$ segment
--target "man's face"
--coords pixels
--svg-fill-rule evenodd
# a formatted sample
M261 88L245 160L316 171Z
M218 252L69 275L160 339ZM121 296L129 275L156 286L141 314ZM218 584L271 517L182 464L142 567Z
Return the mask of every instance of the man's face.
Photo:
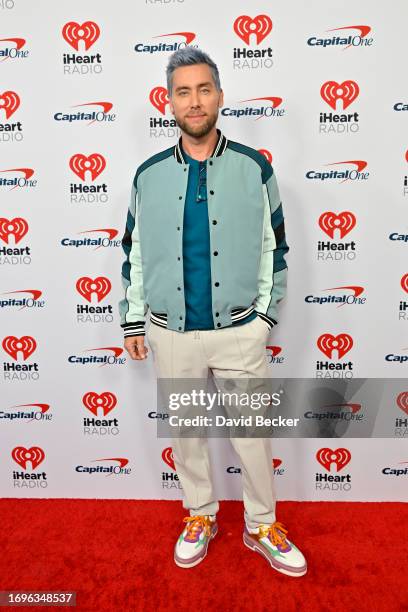
M177 68L174 72L172 92L170 100L170 109L180 129L192 137L199 138L208 134L216 124L219 109L223 104L223 92L217 92L210 68L207 64L199 64Z

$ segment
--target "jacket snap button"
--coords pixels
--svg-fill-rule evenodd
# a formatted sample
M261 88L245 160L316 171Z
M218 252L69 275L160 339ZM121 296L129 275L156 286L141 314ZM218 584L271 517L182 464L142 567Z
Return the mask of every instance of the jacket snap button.
M178 318L181 320L184 318L181 316Z
M178 328L181 332L182 329L183 328L179 326Z
M215 315L217 318L219 316L219 312L216 312Z
M214 195L214 191L212 190L210 190L210 195Z
M219 282L216 282L214 283L217 288L219 286Z
M179 287L176 288L180 291L182 289Z
M182 196L179 196L179 200L182 200Z
M217 256L218 255L218 251L214 251L214 256Z
M221 323L217 323L217 327L221 327Z
M177 258L179 262L181 259L180 257Z
M180 229L179 225L177 228L178 232Z
M213 219L212 224L216 225L218 223L216 222L218 221L214 220Z
M209 161L209 165L211 165L212 167L213 163L212 161L211 161Z

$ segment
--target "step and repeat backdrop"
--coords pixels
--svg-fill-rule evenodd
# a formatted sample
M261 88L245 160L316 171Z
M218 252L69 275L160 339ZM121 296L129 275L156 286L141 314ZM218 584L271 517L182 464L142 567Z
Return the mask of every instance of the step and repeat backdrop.
M117 306L121 296L122 239L134 172L147 157L174 144L180 134L168 106L165 71L170 52L188 45L206 50L218 65L225 96L218 124L227 137L259 149L273 164L282 196L289 247L289 283L279 322L264 348L271 378L305 378L324 384L336 378L346 393L330 405L305 404L303 423L318 423L328 437L272 438L276 489L279 500L407 500L408 462L408 79L404 65L408 11L406 2L267 2L175 0L70 1L0 0L0 435L1 496L6 497L45 497L179 499L183 496L172 458L171 440L157 437L157 421L168 417L156 400L156 379L151 353L145 362L131 362L124 351ZM214 477L220 499L241 499L240 463L228 440L210 439ZM372 394L346 396L349 383L358 379L380 379L381 411ZM374 418L382 422L366 438L362 424Z

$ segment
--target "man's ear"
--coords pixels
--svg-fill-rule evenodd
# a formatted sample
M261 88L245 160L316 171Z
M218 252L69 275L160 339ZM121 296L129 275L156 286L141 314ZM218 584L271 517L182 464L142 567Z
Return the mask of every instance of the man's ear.
M224 93L222 89L221 88L220 94L219 101L218 105L220 109L224 104Z
M172 115L174 115L174 109L173 105L171 101L171 99L169 99L169 108Z

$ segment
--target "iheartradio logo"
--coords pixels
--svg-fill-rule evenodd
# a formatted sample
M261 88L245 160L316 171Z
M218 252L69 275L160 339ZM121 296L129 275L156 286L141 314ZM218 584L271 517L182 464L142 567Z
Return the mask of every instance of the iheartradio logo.
M356 217L351 211L344 211L338 214L330 211L325 211L319 218L318 222L321 229L332 239L334 239L335 230L339 231L341 239L349 233L356 225Z
M398 407L402 410L408 415L408 391L403 391L397 396L396 401Z
M158 86L150 91L149 99L151 103L161 114L165 115L166 105L169 103L168 92L166 88Z
M401 286L404 291L408 293L408 273L401 278Z
M331 465L334 464L337 472L341 471L351 460L351 454L349 450L345 448L339 448L335 450L328 448L322 448L317 451L316 456L317 461L328 471L331 472Z
M349 334L343 333L336 336L327 333L320 335L317 341L317 345L321 352L325 354L329 359L332 359L333 350L337 350L338 354L338 358L341 359L353 346L353 339Z
M334 110L336 110L337 102L340 100L342 104L342 109L344 110L353 103L359 94L359 87L357 83L351 80L347 80L340 84L334 81L329 81L323 84L320 91L320 94L323 100Z
M26 465L30 462L33 470L37 468L41 464L45 458L45 453L40 447L34 446L28 449L22 446L18 446L12 450L11 455L14 461L24 469L27 470L28 466Z
M18 244L27 233L28 231L28 224L26 220L22 218L16 218L9 220L5 218L0 218L0 239L4 241L7 244L9 244L9 236L14 236L14 243Z
M271 19L268 15L262 14L252 18L246 15L239 16L234 22L233 27L234 31L241 40L248 45L250 45L250 39L251 35L255 35L256 43L257 45L264 40L267 35L271 32L273 23Z
M72 156L69 161L69 167L82 181L86 181L86 172L89 172L92 182L103 172L106 167L106 160L101 154L97 153L92 154L87 157L81 153L77 153Z
M89 392L84 395L82 400L85 407L89 410L96 416L98 416L98 408L102 409L104 417L110 412L110 411L114 409L117 403L117 398L113 393L109 392L104 392L99 395L94 392Z
M271 165L273 159L272 154L269 150L265 149L258 149L258 152L262 154L267 160Z
M91 303L92 299L92 294L96 294L98 303L104 299L111 289L111 283L108 278L104 277L98 277L93 280L88 277L82 277L78 279L76 284L76 288L79 294L89 302Z
M162 455L161 455L163 460L169 467L175 471L176 471L176 469L174 461L172 449L171 447L167 447L162 451Z
M18 108L20 105L20 99L17 93L10 91L6 91L2 94L0 94L0 109L5 111L6 120L8 120Z
M87 21L81 25L75 22L69 22L64 25L62 29L62 35L66 42L77 51L79 51L79 44L82 40L86 52L96 41L100 35L100 28L95 22Z
M29 336L24 336L20 338L13 336L6 336L2 342L2 346L6 353L11 356L14 360L18 361L18 353L21 352L24 361L29 358L36 349L37 348L37 344L34 338Z

